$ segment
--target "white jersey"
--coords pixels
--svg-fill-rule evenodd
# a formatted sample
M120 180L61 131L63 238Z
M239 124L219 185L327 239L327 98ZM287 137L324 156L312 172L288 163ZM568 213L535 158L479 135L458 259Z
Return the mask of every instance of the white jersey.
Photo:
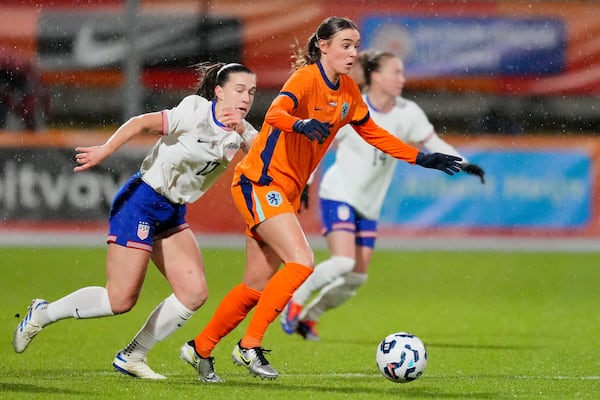
M237 132L222 127L217 121L214 115L214 103L196 95L186 97L174 108L162 111L163 123L163 135L143 161L140 169L142 179L156 191L174 203L182 204L194 202L205 193L226 169L229 163L239 149L243 140ZM245 132L252 137L257 134L257 130L244 120Z
M325 173L320 184L319 197L348 203L364 218L375 220L379 220L382 205L394 174L395 168L398 160L379 150L362 139L350 125L345 125L336 136L337 148L335 161ZM367 95L362 95L369 106L370 115L377 124L407 143L422 143L429 151L438 152L460 156L454 148L439 138L424 112L415 102L399 97L393 109L386 113L379 112L373 108L368 99Z

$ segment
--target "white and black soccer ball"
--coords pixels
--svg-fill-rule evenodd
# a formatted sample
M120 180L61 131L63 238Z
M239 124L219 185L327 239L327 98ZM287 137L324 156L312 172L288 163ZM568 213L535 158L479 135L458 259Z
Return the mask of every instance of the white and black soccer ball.
M397 332L389 335L381 341L377 348L376 355L376 363L382 375L393 382L400 383L404 383L412 381L420 377L423 373L427 365L427 351L422 341L416 336L406 332Z

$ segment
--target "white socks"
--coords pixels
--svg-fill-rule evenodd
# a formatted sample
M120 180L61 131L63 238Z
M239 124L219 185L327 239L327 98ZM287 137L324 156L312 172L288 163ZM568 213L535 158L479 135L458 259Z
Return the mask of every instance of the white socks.
M341 256L332 256L332 257L318 264L315 268L313 272L305 281L294 293L292 297L293 302L303 305L306 303L313 293L328 285L334 283L338 277L339 278L352 271L356 262L353 258Z
M110 316L114 315L111 308L106 288L93 286L80 289L56 301L49 303L45 313L40 313L38 322L43 326L50 324L59 320L72 317L80 319Z
M194 312L188 309L176 298L174 294L171 294L153 310L142 328L127 347L123 351L128 358L135 360L140 360L144 359L147 353L159 342L165 339L181 327L192 316Z
M127 347L123 350L128 357L139 360L143 359L149 350L176 331L192 316L194 312L186 308L172 293L154 309L141 329ZM111 308L107 290L103 287L84 287L54 302L49 303L44 311L37 314L36 320L42 327L62 319L71 318L83 319L110 316L114 315Z
M328 310L339 306L356 294L356 290L367 281L367 273L357 273L351 272L342 277L343 280L342 284L328 286L323 288L316 298L303 310L300 316L300 320L307 320L318 321L323 313Z

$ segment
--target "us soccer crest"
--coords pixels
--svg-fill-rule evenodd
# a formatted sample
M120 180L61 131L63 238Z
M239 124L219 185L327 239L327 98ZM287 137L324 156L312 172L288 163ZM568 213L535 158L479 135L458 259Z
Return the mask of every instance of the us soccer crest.
M225 146L225 158L229 161L231 161L239 149L241 147L236 143L230 143Z
M144 221L140 221L138 224L137 232L137 236L142 240L143 240L147 239L149 235L150 227L149 223Z
M350 217L350 208L346 205L339 205L337 209L337 215L339 220L345 221L349 219Z

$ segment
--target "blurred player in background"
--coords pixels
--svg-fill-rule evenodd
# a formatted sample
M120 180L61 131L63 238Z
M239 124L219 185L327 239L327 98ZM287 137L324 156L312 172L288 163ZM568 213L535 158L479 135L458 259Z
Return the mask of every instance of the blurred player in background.
M183 345L182 352L192 365L199 359L209 357L217 343L237 326L256 305L245 334L233 349L232 356L235 363L247 367L252 375L270 379L276 379L278 374L265 357L262 345L264 335L269 325L282 311L295 291L313 271L314 256L297 217L301 194L311 174L326 152L338 130L343 126L351 123L361 137L384 152L409 163L442 170L451 175L460 169L460 158L444 154L425 154L392 135L374 122L356 84L348 75L356 58L360 37L357 26L349 18L332 17L325 19L308 41L307 46L296 54L295 70L267 111L264 124L249 152L236 167L232 187L234 202L246 222L246 248L247 264L242 283L233 288L224 298L209 323L196 338Z
M314 272L296 291L281 316L281 323L284 331L289 334L298 333L308 340L319 340L315 325L326 310L337 307L353 296L358 288L366 282L368 268L373 254L377 232L377 225L383 201L391 183L397 161L361 139L349 124L341 129L336 139L337 149L335 162L325 173L321 182L319 193L323 226L331 257L317 265ZM374 121L407 143L413 143L423 147L430 152L439 152L462 157L457 150L438 136L422 109L413 101L400 97L405 82L403 61L389 52L362 51L350 74L359 86L366 89L363 98L368 105L370 114ZM462 170L479 177L484 184L484 170L480 167L469 163L463 158ZM304 310L304 305L318 289L320 292Z
M25 317L14 332L13 345L15 351L21 353L45 326L66 318L80 319L111 316L128 312L137 302L150 260L154 263L170 284L173 293L157 306L129 345L117 353L112 364L116 370L135 377L150 379L165 379L163 375L156 373L147 365L146 354L159 342L165 339L182 326L206 300L208 294L202 257L195 237L185 220L186 204L194 202L204 194L224 171L238 149L247 150L258 132L244 118L252 106L256 89L256 75L241 64L204 63L197 66L200 77L196 94L184 98L175 108L141 115L128 120L102 146L76 147L76 172L85 171L99 164L135 136L142 134L152 134L161 136L143 161L139 172L132 176L116 195L110 211L106 269L107 275L107 287L84 287L52 303L38 298L32 302ZM206 379L212 379L212 359L205 359L201 364Z

